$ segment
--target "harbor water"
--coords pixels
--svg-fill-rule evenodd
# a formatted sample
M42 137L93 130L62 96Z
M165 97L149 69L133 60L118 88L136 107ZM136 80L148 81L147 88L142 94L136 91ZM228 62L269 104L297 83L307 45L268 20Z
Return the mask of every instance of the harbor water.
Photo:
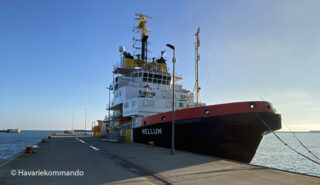
M23 151L27 145L35 145L40 142L42 138L46 138L50 135L58 131L37 131L27 130L23 130L19 133L12 133L0 132L0 164L4 162L10 158Z
M288 171L306 174L320 177L320 166L300 156L291 150L282 143L272 134L268 134L263 140L259 147L257 152L251 163L255 165L264 166ZM41 141L42 138L46 138L50 135L57 131L26 131L22 130L21 133L0 133L0 164L7 160L11 157L23 151L26 145L34 145ZM320 156L320 133L296 133L296 135L312 152L318 156ZM281 139L282 139L291 146L299 151L312 158L313 156L308 153L290 133L277 133Z
M291 150L280 141L271 133L265 136L263 140L258 149L256 154L251 162L251 164L289 171L294 172L306 174L320 177L320 166L317 164L308 160ZM320 158L320 133L299 132L301 133L295 133L295 136L313 153ZM314 160L320 162L317 158L313 157L298 141L291 133L278 132L277 135L290 146L300 152Z

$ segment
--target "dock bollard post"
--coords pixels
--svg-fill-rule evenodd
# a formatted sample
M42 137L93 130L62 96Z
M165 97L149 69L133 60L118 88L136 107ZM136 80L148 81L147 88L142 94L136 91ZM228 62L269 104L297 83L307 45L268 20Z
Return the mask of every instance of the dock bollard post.
M26 145L25 152L26 153L32 153L33 151L32 150L32 146L28 145L27 147Z
M155 142L153 141L149 141L148 143L150 148L153 148L155 146Z

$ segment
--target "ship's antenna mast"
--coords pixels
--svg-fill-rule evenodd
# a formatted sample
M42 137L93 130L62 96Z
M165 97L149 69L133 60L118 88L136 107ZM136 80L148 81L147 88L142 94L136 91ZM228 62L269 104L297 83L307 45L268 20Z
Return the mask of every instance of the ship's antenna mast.
M200 44L199 34L200 32L200 27L198 27L197 32L195 34L196 38L195 49L195 85L194 90L196 93L196 106L200 106L201 104L200 92L199 81L198 64L198 63L200 59L199 51L198 51Z
M142 61L147 62L147 51L148 53L147 46L148 44L147 40L149 36L148 37L148 33L151 31L146 28L147 19L152 19L151 17L138 13L134 14L137 16L139 16L135 19L139 21L137 26L135 28L139 34L140 32L141 34L141 60L144 60Z

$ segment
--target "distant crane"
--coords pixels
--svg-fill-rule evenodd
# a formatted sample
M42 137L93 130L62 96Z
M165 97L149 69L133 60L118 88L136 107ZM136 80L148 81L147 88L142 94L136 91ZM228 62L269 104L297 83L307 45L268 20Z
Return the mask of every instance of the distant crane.
M195 49L195 82L194 91L196 94L196 102L195 106L200 106L201 104L200 90L201 88L199 86L199 78L198 67L198 63L200 59L199 51L198 51L200 44L199 34L200 32L200 27L198 27L197 32L195 34L196 38Z

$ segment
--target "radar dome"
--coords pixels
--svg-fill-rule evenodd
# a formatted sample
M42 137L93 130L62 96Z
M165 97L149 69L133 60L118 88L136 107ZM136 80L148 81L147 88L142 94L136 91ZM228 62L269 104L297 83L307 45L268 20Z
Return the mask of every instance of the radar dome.
M124 52L125 50L124 46L119 46L119 50L120 52Z

